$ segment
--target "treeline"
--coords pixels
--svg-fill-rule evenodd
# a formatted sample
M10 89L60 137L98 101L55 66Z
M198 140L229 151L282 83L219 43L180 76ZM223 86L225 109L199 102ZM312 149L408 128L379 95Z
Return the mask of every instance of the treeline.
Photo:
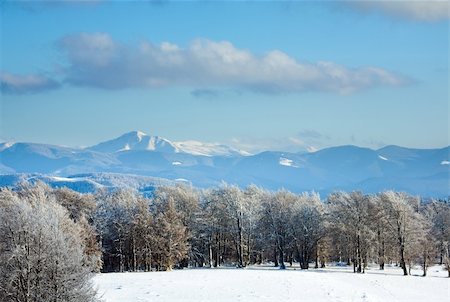
M382 270L387 262L398 264L406 276L413 265L420 264L425 274L429 265L433 263L444 264L450 273L450 203L434 200L423 204L419 198L404 193L389 191L374 195L367 195L360 192L335 192L322 201L317 193L294 194L284 190L272 192L253 186L243 189L227 185L207 190L199 190L186 186L163 186L156 189L151 197L147 198L132 190L103 191L93 194L80 194L65 188L54 190L39 182L35 185L23 185L16 190L0 189L0 260L3 264L0 271L1 295L7 297L23 295L29 300L14 299L18 301L86 301L92 290L88 282L91 272L170 270L174 268L231 265L238 267L270 262L276 266L297 265L303 269L325 267L327 262L338 261L353 265L354 272L363 272L369 263L378 263ZM72 291L67 291L62 284L71 283ZM86 293L83 299L74 297Z
M322 201L316 193L293 194L287 191L270 192L254 186L243 189L225 185L219 188L201 191L185 186L175 186L159 187L149 200L132 191L123 190L112 193L101 193L93 197L96 208L91 214L97 231L103 254L103 271L170 270L174 268L231 265L239 267L270 262L281 268L291 265L299 265L303 270L311 267L325 267L326 262L335 261L344 262L353 266L355 272L363 272L369 263L378 263L382 270L386 262L398 264L406 276L413 265L421 264L425 275L429 265L433 263L445 264L450 273L450 204L446 201L431 201L423 205L419 198L402 193L389 191L374 195L366 195L359 192L335 192Z

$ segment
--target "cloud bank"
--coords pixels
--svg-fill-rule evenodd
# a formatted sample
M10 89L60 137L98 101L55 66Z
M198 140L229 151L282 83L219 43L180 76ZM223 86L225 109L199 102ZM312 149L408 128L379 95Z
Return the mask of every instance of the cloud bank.
M430 1L422 0L380 0L376 1L349 1L350 5L357 9L368 12L377 12L389 15L395 17L399 17L414 20L428 22L434 22L444 20L448 20L450 17L450 2L447 0L428 0Z
M381 68L371 66L356 68L350 68L331 62L323 61L314 63L300 62L280 50L272 50L260 56L248 50L238 48L228 41L213 41L205 39L198 39L191 42L186 48L167 42L156 45L146 40L135 46L128 46L114 40L108 34L102 33L83 33L65 37L58 42L59 47L66 57L68 63L64 71L66 75L65 82L78 86L89 86L107 89L117 89L133 87L141 87L190 86L196 88L201 92L210 87L220 87L254 91L264 93L296 93L310 91L319 91L343 93L350 93L379 86L396 86L404 84L407 80L401 76Z
M1 72L0 75L0 82L1 92L7 94L21 94L41 92L58 88L60 85L58 82L49 78L44 75L40 74L18 75L5 72Z
M273 50L261 55L253 53L249 50L237 48L230 41L213 41L205 39L196 39L184 48L169 42L164 42L158 45L154 44L149 41L143 41L136 45L126 45L114 40L106 33L82 33L64 37L58 41L57 45L63 56L64 66L57 71L61 83L42 74L17 75L5 72L0 74L2 93L15 94L35 93L58 88L63 83L74 86L85 86L111 90L130 88L152 88L182 86L192 87L191 96L203 98L214 98L223 94L223 90L238 93L249 91L268 94L297 93L314 91L347 94L380 86L399 86L409 82L407 78L379 67L369 66L354 68L343 66L333 62L321 61L315 63L299 61L280 50Z

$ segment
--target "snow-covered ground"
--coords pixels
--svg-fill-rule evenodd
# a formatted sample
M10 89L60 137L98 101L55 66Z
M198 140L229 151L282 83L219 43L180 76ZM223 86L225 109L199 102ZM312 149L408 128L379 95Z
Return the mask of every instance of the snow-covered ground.
M93 279L104 302L123 301L235 301L343 301L347 302L356 301L450 301L450 278L446 278L447 272L438 267L433 267L429 269L427 277L421 277L421 270L412 270L412 276L402 276L399 268L389 267L384 271L380 271L375 268L370 269L364 274L354 274L349 267L332 267L324 269L311 269L307 271L291 268L281 270L266 266L254 266L244 269L229 268L209 269L192 269L176 270L171 272L131 273L119 273L99 274Z

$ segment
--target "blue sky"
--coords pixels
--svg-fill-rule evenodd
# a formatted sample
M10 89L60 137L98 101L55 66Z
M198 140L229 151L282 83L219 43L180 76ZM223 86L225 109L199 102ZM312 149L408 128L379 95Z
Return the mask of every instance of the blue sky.
M16 2L6 1L1 4L1 62L0 139L8 141L27 141L77 146L86 146L137 129L175 141L194 140L225 143L253 152L267 149L292 151L311 150L336 145L351 144L376 148L391 144L422 148L449 146L449 86L448 65L449 43L448 2L347 2L341 1L319 2L290 2L270 1L236 2L102 1Z

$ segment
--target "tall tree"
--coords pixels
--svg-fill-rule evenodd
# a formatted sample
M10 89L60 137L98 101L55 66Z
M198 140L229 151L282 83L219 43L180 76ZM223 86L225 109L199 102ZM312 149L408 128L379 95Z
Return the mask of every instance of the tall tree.
M380 199L385 214L387 218L387 222L389 227L390 235L395 238L398 252L399 263L404 275L408 275L407 261L411 259L414 245L416 245L418 241L418 236L421 226L420 224L421 220L417 208L418 200L416 198L401 192L388 191L380 194Z
M354 271L359 273L364 272L367 262L367 258L371 247L371 243L374 238L373 230L370 227L370 210L370 200L369 196L364 195L360 192L353 192L349 193L341 192L331 194L328 198L328 201L331 221L336 228L341 232L347 235L351 246L351 259L353 263Z
M157 250L161 259L161 268L167 270L172 270L175 265L176 264L187 257L189 249L188 241L188 237L186 233L186 228L183 224L181 214L176 210L173 199L169 197L169 198L163 211L159 213L156 219L157 245Z
M276 252L277 256L275 257L278 262L280 269L285 269L285 258L287 249L292 242L292 229L288 222L291 221L292 210L292 206L295 202L296 198L294 194L283 190L284 191L279 191L274 194L268 195L266 199L262 201L262 219L263 223L269 231L269 234L275 245Z

